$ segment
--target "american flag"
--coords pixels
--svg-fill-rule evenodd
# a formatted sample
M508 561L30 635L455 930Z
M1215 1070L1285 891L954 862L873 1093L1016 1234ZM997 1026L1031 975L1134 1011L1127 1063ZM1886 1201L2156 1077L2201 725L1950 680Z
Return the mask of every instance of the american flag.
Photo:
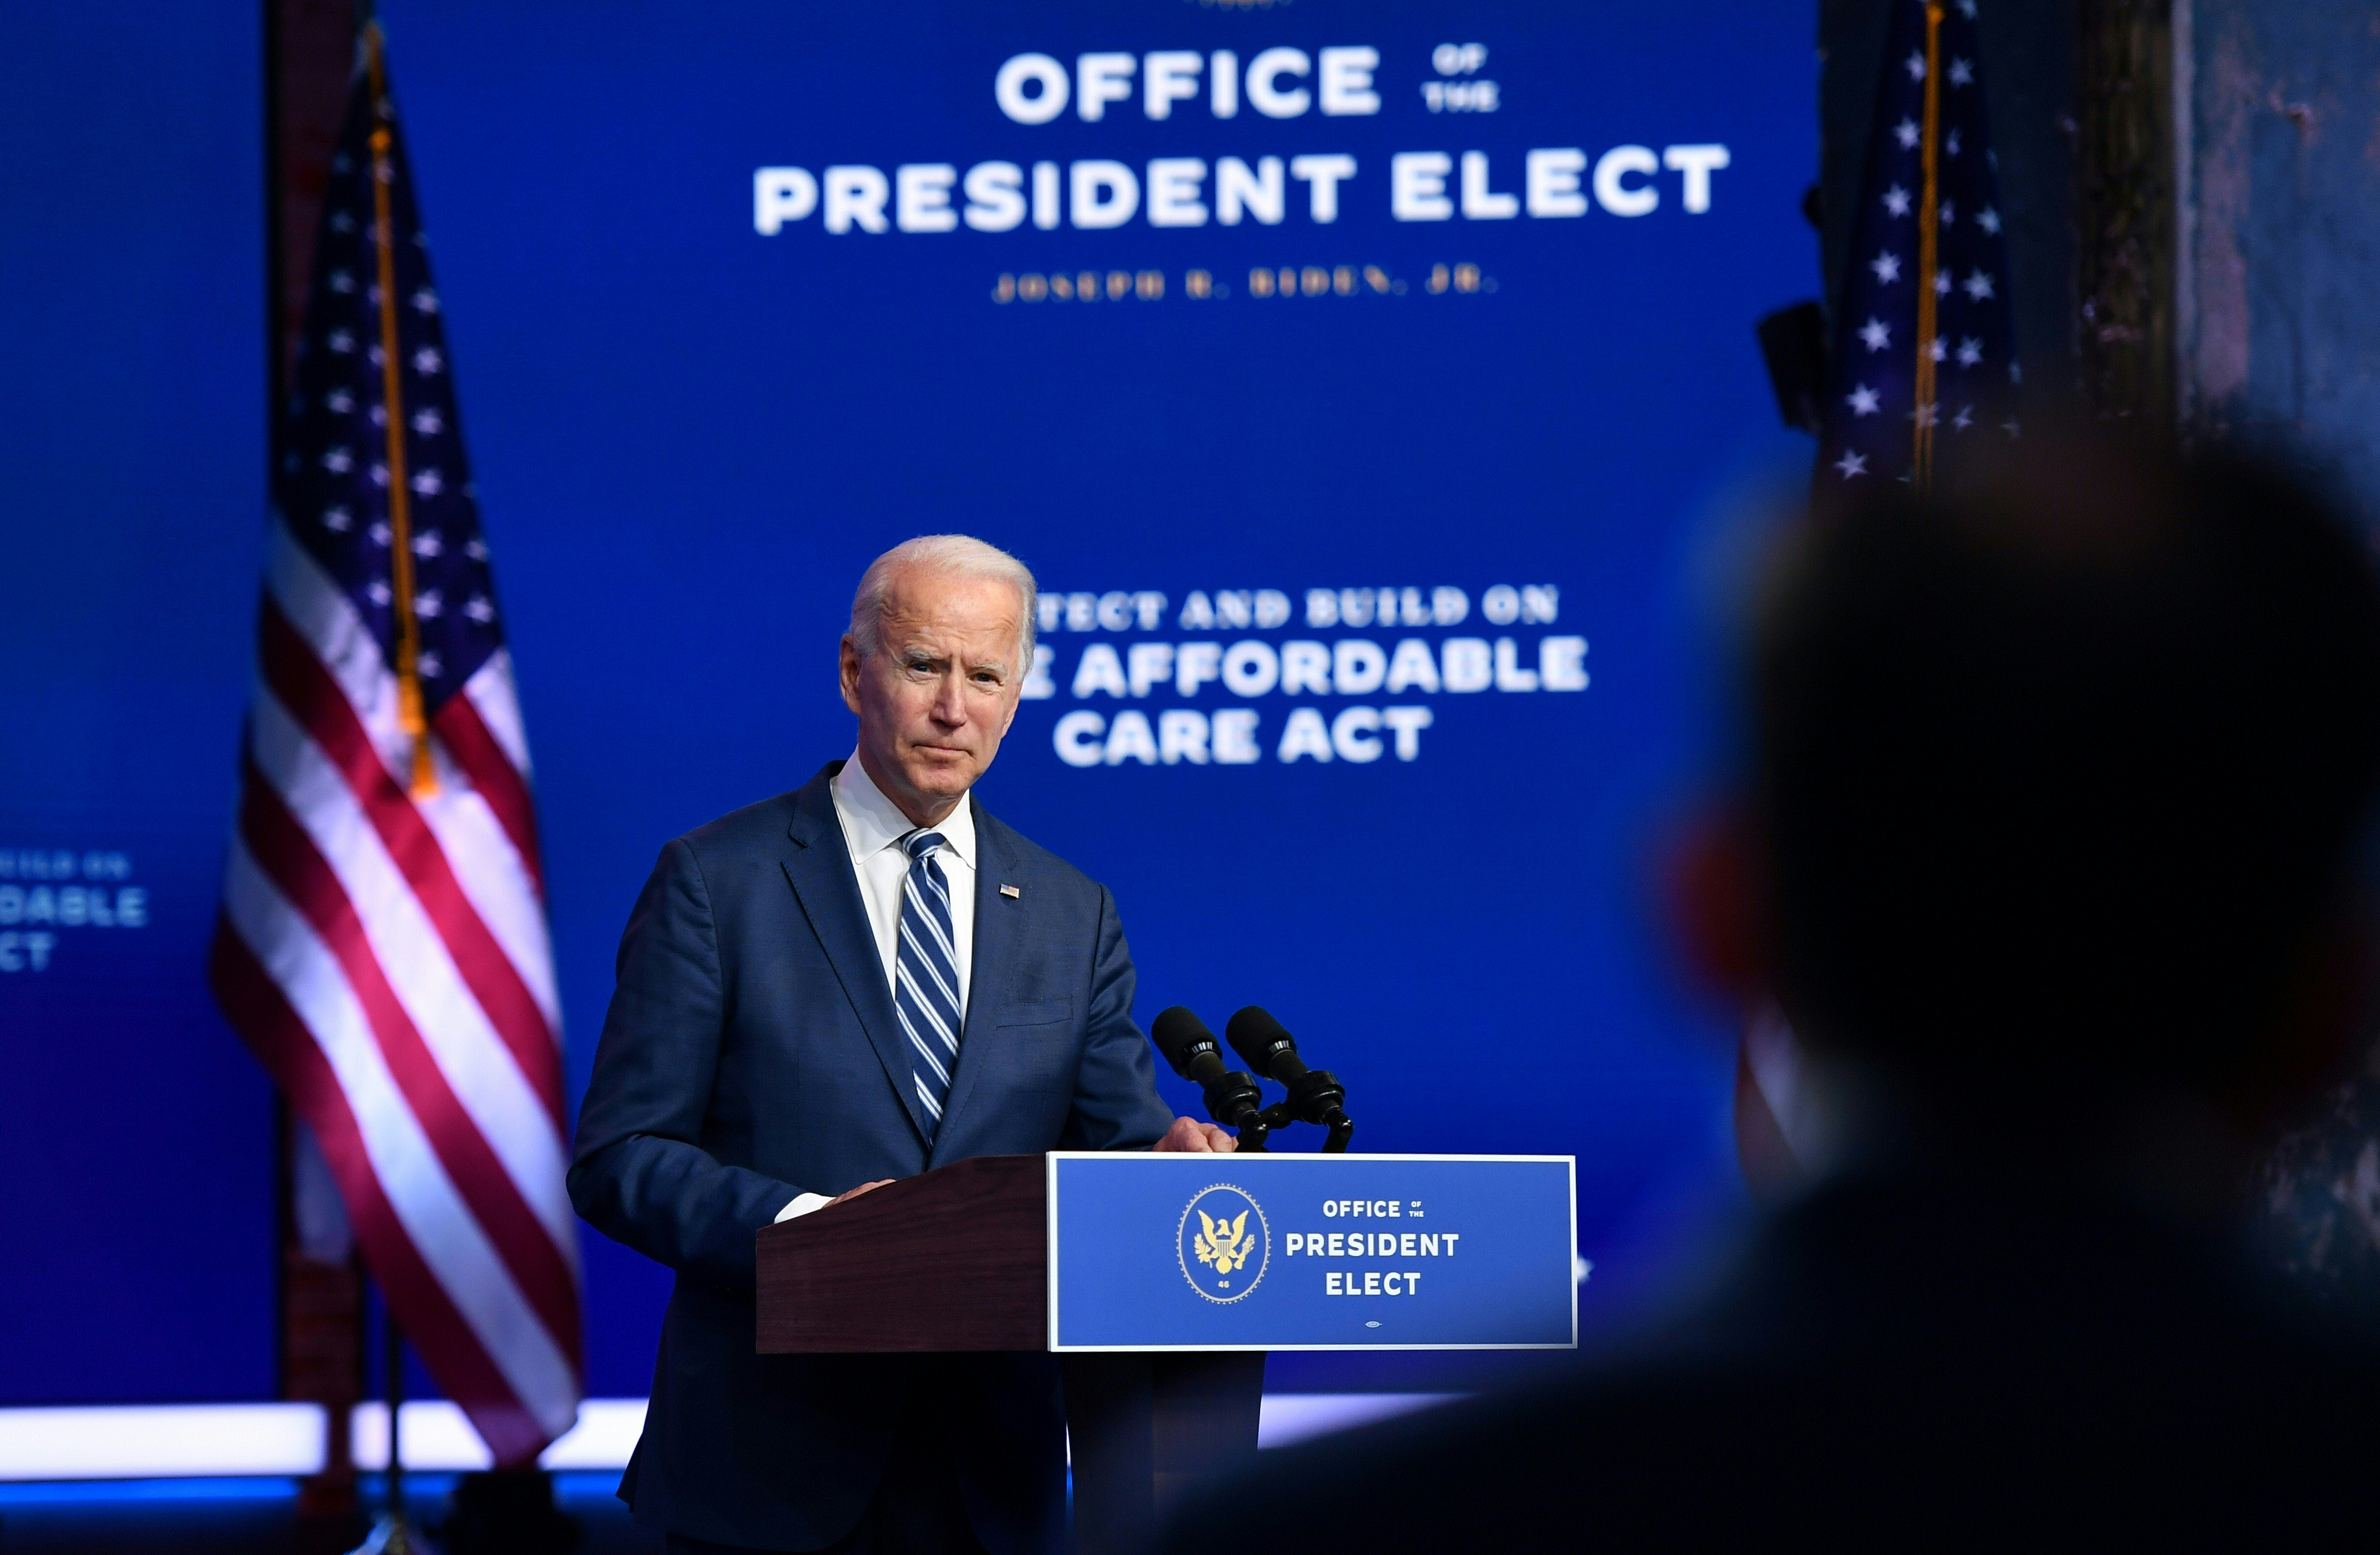
M1818 473L1819 487L1872 480L1930 481L1936 440L2015 435L2014 386L2019 382L1995 164L1987 140L1975 0L1894 0L1849 270L1837 297Z
M580 1392L577 1257L566 1172L559 1020L521 716L464 449L436 293L375 29L368 30L329 183L292 394L285 411L259 631L260 674L244 736L242 794L211 966L217 998L318 1138L388 1306L444 1391L466 1411L501 1465L526 1464L573 1423Z

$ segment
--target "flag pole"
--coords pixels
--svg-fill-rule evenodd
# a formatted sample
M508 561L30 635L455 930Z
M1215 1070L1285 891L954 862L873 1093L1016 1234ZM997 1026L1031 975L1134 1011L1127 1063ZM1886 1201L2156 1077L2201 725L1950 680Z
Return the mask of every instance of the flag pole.
M394 141L383 61L383 35L376 19L367 22L364 33L374 121L370 138L385 427L388 509L396 631L396 670L399 725L411 743L409 791L414 799L434 796L439 787L431 759L419 674L420 644L416 601L405 440L391 190L395 177Z
M1920 242L1913 404L1912 485L1921 493L1930 489L1937 391L1935 356L1937 341L1937 273L1938 266L1940 88L1939 34L1944 14L1942 0L1925 0L1925 25L1924 123L1922 144L1923 189L1919 215Z
M414 1544L404 1510L404 1468L402 1457L400 1423L404 1391L404 1337L393 1312L386 1305L386 1291L382 1291L385 1340L385 1389L388 1411L387 1536L381 1544L381 1555L409 1555Z

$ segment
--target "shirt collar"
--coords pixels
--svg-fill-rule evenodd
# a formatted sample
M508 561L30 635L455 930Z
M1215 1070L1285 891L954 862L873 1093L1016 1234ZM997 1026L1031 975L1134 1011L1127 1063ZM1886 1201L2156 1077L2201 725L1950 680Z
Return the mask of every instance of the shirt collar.
M883 793L868 774L856 748L833 781L850 853L856 864L884 848L898 845L902 838L917 828ZM971 869L975 867L976 835L970 796L963 796L952 813L931 829L942 836L946 848Z

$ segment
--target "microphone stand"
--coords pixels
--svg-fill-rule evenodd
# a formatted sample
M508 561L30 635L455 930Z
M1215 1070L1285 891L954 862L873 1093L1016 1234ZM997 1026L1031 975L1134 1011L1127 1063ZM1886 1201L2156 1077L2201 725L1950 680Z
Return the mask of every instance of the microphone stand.
M1344 1088L1330 1071L1307 1070L1284 1082L1290 1093L1286 1099L1263 1110L1259 1116L1268 1128L1280 1129L1293 1122L1309 1122L1328 1128L1321 1153L1346 1153L1354 1125L1343 1110Z
M1272 1117L1273 1109L1259 1109L1260 1092L1250 1076L1243 1072L1232 1071L1219 1074L1202 1084L1202 1093L1209 1114L1218 1124L1235 1127L1239 1151L1245 1153L1269 1153L1266 1142L1270 1130L1284 1121Z

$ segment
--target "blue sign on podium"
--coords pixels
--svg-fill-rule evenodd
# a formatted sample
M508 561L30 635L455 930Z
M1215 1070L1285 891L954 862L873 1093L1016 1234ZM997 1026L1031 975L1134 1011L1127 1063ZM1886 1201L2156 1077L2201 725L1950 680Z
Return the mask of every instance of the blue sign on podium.
M1050 1348L1054 1351L1566 1348L1576 1345L1573 1157L1271 1154L1239 1156L1055 1151L1048 1156Z

